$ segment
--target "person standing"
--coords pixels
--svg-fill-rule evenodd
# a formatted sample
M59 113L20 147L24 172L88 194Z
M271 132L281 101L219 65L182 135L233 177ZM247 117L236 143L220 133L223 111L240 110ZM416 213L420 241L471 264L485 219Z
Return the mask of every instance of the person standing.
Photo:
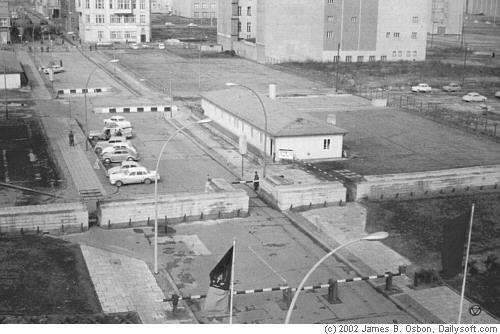
M259 187L259 176L257 172L258 171L255 171L254 180L253 182L254 186L254 190L257 191L258 191Z
M74 135L72 131L73 130L70 130L69 135L69 145L70 147L74 147Z

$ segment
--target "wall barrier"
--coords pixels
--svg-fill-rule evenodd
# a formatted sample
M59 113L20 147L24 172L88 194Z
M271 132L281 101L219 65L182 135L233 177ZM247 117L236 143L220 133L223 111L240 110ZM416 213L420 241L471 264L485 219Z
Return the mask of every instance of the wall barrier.
M158 225L165 227L169 224L192 221L198 221L206 219L218 219L248 216L249 198L245 191L233 188L228 182L222 179L212 179L205 193L186 193L164 194L158 195ZM154 195L148 195L143 197L129 200L111 201L99 201L97 211L99 225L104 228L120 228L136 226L146 226L154 223L155 214Z
M88 230L88 212L84 204L78 202L76 203L64 203L41 205L10 207L5 207L0 209L0 234L22 233L42 233L61 234L82 232Z
M451 169L425 172L408 173L365 176L363 181L359 182L353 190L355 199L384 200L404 199L458 195L480 192L494 192L500 190L500 165L493 165L491 166L483 166Z
M171 112L169 111L176 112L177 110L177 106L155 105L150 106L136 106L114 107L99 107L93 109L94 113L131 113L152 112Z

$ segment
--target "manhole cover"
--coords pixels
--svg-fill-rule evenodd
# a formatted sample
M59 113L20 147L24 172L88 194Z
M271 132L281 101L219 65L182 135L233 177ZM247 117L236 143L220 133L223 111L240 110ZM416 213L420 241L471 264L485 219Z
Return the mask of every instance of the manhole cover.
M111 264L116 265L121 265L121 260L117 259L112 259L110 260Z

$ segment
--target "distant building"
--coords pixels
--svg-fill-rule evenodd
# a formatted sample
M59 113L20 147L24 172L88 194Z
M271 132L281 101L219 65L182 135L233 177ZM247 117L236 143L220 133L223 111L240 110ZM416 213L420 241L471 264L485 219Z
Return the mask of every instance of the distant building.
M432 0L432 12L429 30L430 34L444 34L461 35L465 9L465 0Z
M338 55L341 62L353 62L416 60L425 60L427 31L431 13L430 1L400 0L312 0L308 1L298 0L219 0L218 9L217 40L227 50L234 50L238 55L264 63L276 63L288 61L336 61Z
M76 10L76 4L74 3L78 0L61 0L61 17L62 27L65 32L72 32L77 34L79 29L78 24L78 13Z
M44 16L44 17L48 17L52 19L56 19L60 18L61 5L61 1L66 1L64 0L36 0L35 5L36 11Z
M7 44L11 42L10 35L11 21L8 1L0 1L0 44Z
M189 18L200 19L212 19L217 18L217 0L172 0L172 14L176 15Z
M500 15L500 0L467 0L467 13L469 14L478 15L482 14L492 20L497 20Z
M172 0L151 0L151 13L170 13L171 11L172 4Z
M79 35L82 40L86 42L149 42L151 37L150 20L150 0L77 0L76 11L79 12Z
M342 157L343 143L343 137L348 132L332 124L306 115L297 118L290 109L309 109L314 110L314 100L309 101L306 97L297 98L291 97L275 97L270 88L270 96L259 95L266 109L267 117L267 133L265 129L264 113L256 97L247 90L239 87L235 87L230 89L206 92L202 93L202 107L206 116L219 126L223 128L237 138L244 135L248 144L260 152L264 152L264 145L266 145L266 154L274 160L288 159L312 160L317 159L334 160Z
M14 52L8 51L0 51L0 89L5 89L5 85L9 89L17 89L27 82L26 76L22 67Z

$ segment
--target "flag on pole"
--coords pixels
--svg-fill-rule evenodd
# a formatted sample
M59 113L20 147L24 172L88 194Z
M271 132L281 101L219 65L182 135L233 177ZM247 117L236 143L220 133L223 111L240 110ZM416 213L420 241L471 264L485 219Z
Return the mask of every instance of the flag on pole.
M228 311L228 301L231 279L233 253L234 247L231 247L219 262L212 270L209 275L210 279L210 284L204 306L204 312L214 315L225 315Z
M450 219L444 223L443 236L443 241L441 253L442 265L442 276L445 278L450 278L454 277L462 271L463 266L464 250L466 242L468 222L470 213L468 212L454 218Z

